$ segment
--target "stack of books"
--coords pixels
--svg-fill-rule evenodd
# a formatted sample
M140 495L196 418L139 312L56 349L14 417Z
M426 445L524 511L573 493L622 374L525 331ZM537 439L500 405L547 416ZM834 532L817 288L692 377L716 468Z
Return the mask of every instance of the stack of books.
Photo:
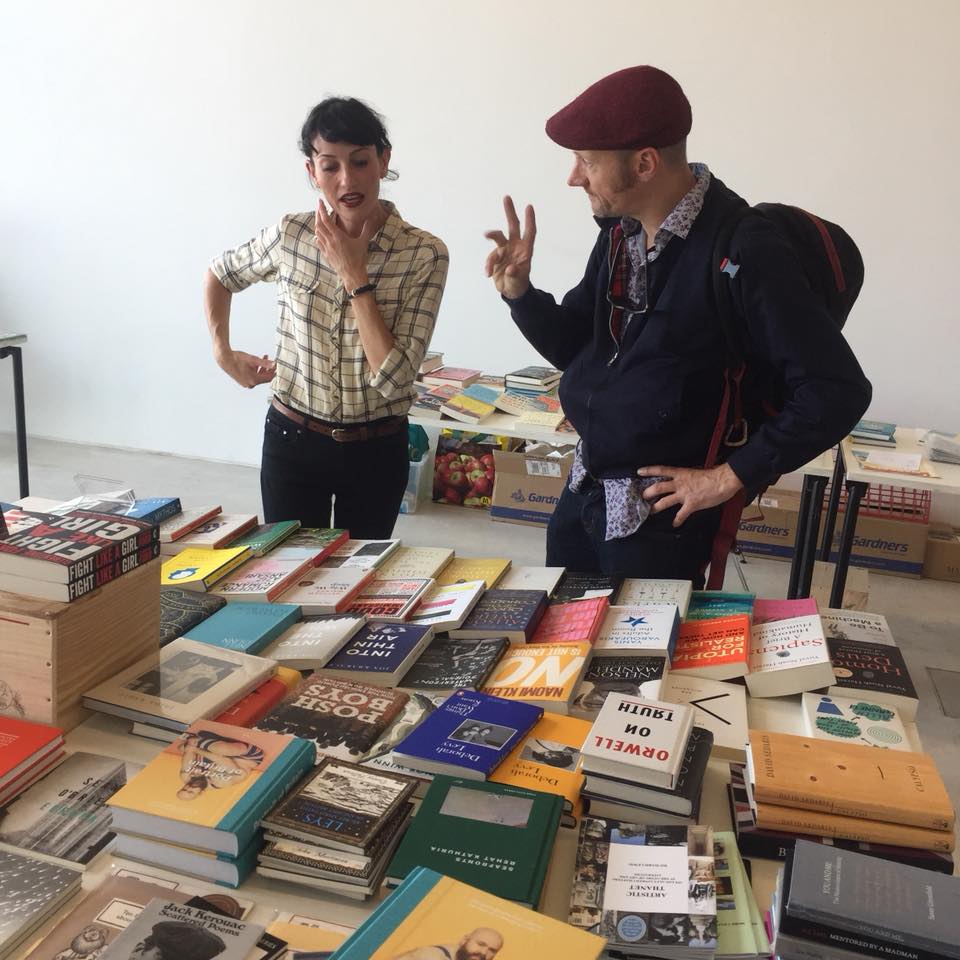
M441 366L424 375L421 379L424 384L430 386L451 386L461 390L476 382L482 376L482 371L470 368L462 368L450 366Z
M537 394L548 393L556 387L562 375L561 371L554 368L533 365L529 365L505 374L505 385L507 389L518 393Z
M181 509L181 512L159 523L159 538L162 545L170 544L183 539L188 534L222 513L222 507L218 505L208 505L194 508Z
M780 960L807 960L813 956L822 960L852 960L856 958L930 960L960 957L960 880L913 867L798 840L781 871L771 909L774 949Z
M442 414L465 423L476 424L480 423L496 411L496 402L502 392L494 388L477 383L473 383L447 399L439 406Z
M834 682L834 670L819 614L813 614L755 623L751 629L751 645L746 682L751 697L766 697L785 696L829 687Z
M333 892L355 899L364 899L377 893L382 883L387 864L406 828L413 808L411 801L417 782L411 778L330 758L325 758L261 819L267 843L258 858L257 872L261 875Z
M427 374L443 366L443 352L439 351L427 351L424 355L419 368L419 375Z
M862 444L890 447L896 447L895 435L896 427L895 423L861 419L850 432L850 436Z
M751 878L745 867L733 832L714 830L714 866L717 900L717 944L715 956L718 960L758 960L771 957L771 947L761 912L752 888Z
M827 837L910 847L948 853L954 850L955 812L935 763L927 754L893 750L878 750L873 746L822 740L751 729L748 749L746 789L757 827Z
M686 620L692 594L692 583L688 580L664 579L648 579L628 578L623 580L612 602L618 605L626 605L653 602L662 602L673 603L677 605L681 620Z
M745 676L749 673L751 630L750 617L743 613L723 617L684 621L680 626L674 655L671 661L671 670L693 676L717 680L729 680Z
M253 870L262 839L257 823L314 764L314 745L292 736L235 727L206 719L192 725L108 800L116 839L117 855L235 887Z
M609 608L608 597L594 597L549 604L530 642L537 644L566 643L587 643L592 647L596 640Z
M63 733L60 728L7 716L0 716L0 810L13 801L31 785L64 760L65 751Z
M590 814L641 823L695 823L698 814L703 780L713 741L713 733L693 725L693 710L690 706L616 694L607 698L583 746L583 769L586 779L583 794L589 801Z

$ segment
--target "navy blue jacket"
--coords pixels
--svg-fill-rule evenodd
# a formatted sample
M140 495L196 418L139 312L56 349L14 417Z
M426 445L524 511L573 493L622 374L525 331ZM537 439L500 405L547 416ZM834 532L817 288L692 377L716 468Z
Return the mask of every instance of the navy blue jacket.
M563 409L580 436L586 469L596 478L632 477L639 466L703 466L721 403L726 352L711 279L713 247L718 230L731 211L744 201L713 177L700 212L686 240L674 237L647 269L649 312L633 316L618 346L610 331L610 306L607 298L611 221L603 222L582 281L557 304L552 295L531 287L522 297L507 301L519 330L547 361L564 371L559 390ZM759 215L744 217L731 240L731 259L741 267L730 282L737 312L745 325L748 370L756 380L778 384L782 411L753 430L747 444L722 455L748 490L762 487L781 475L800 467L845 436L869 406L871 387L838 327L811 290L795 253L772 225Z

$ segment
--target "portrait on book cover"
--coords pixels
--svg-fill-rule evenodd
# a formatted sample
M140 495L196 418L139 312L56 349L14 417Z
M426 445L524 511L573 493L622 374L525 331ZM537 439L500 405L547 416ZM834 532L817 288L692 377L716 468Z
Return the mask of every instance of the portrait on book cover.
M534 802L531 798L511 794L490 792L458 786L451 786L439 810L441 815L455 817L516 828L523 828L527 826Z
M208 691L239 669L236 664L209 656L184 651L177 653L164 662L135 678L124 685L126 689L149 696L182 704L189 703Z
M529 737L524 743L521 753L521 759L562 769L576 770L580 759L580 751L572 746L539 738Z
M498 749L508 742L518 731L514 728L510 728L502 725L473 720L466 721L460 725L449 735L448 739L456 740L474 745Z

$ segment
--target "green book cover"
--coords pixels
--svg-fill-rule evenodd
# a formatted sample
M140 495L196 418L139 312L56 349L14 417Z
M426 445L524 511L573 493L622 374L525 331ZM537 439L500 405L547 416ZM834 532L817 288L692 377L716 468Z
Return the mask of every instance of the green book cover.
M300 528L300 520L289 520L258 525L231 543L231 547L242 546L249 546L252 556L257 557L263 556Z
M417 866L424 866L498 896L534 907L538 904L561 816L563 801L560 796L502 784L437 775L429 788L414 820L397 850L387 872L387 884L397 885Z
M751 593L741 593L726 591L710 591L705 590L692 592L685 620L696 620L709 619L740 614L753 615L755 595Z

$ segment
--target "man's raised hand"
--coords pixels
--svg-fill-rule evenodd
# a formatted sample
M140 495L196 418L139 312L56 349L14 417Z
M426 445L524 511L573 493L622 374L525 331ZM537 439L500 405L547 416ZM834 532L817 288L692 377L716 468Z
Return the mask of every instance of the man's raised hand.
M531 262L536 232L535 212L531 205L526 206L524 216L524 229L521 235L519 219L512 198L507 195L504 199L504 209L507 221L507 236L501 231L488 231L483 235L497 245L487 258L485 266L486 275L493 278L497 291L508 298L514 299L523 295L529 287Z

